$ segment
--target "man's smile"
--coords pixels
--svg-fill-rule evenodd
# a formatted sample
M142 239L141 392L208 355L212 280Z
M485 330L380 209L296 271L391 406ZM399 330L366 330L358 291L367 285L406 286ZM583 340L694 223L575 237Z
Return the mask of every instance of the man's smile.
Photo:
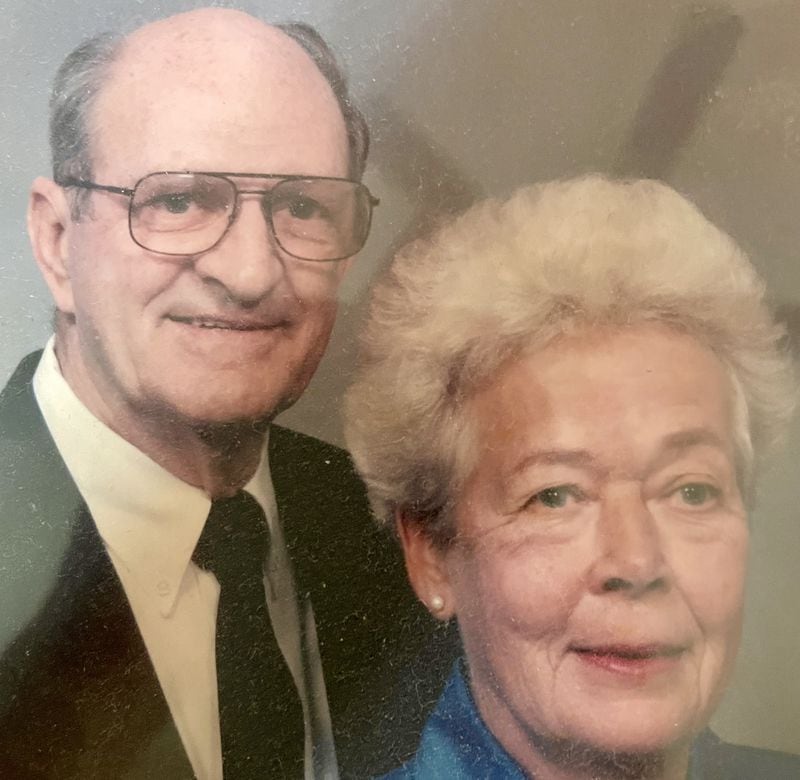
M165 319L176 323L203 329L248 332L268 331L287 326L290 324L288 319L282 316L266 316L255 318L243 318L208 316L192 316L170 315Z

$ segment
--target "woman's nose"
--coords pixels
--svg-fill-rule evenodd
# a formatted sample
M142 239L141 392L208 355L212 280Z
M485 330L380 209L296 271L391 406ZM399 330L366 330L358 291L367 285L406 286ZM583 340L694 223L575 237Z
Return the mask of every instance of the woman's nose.
M595 536L595 556L590 576L592 590L598 593L622 593L634 598L652 591L668 588L669 574L663 548L660 530L641 493L641 485L630 483L611 491L603 498Z

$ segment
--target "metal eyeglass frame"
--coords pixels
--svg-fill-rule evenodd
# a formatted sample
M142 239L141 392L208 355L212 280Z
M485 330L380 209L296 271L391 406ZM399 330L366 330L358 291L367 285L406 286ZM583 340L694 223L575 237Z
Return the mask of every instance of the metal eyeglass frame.
M201 175L219 178L229 181L234 191L234 202L225 229L216 241L204 250L189 254L201 254L210 251L219 245L225 237L238 216L240 195L260 195L262 200L262 211L265 215L272 235L278 246L291 257L309 262L333 262L346 259L358 253L365 244L370 232L373 210L380 202L362 182L342 177L316 176L289 174L269 174L188 170L174 171L167 170L151 172L137 180L132 188L101 184L80 178L68 177L55 182L63 188L71 187L108 192L121 195L129 198L128 217L129 234L134 243L146 250L154 253L169 256L186 256L186 253L163 252L151 249L140 242L134 234L132 206L134 194L141 183L154 175ZM276 232L273 221L270 194L273 189L240 189L232 178L263 179L274 180L276 186L286 181L338 181L350 183L366 194L368 209L363 241L353 252L342 256L322 259L302 257L289 251L282 243Z

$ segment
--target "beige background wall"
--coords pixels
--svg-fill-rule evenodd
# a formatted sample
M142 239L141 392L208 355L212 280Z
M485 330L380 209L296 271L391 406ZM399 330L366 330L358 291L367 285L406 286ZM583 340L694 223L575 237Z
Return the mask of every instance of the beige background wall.
M335 442L342 440L337 406L353 364L355 332L371 278L385 265L393 247L439 215L456 210L484 195L505 195L521 183L593 170L662 177L689 196L751 252L785 317L797 330L800 319L800 7L798 0L731 0L704 4L675 0L344 0L260 1L237 4L268 19L300 18L315 24L339 51L373 129L374 146L366 181L381 198L373 235L348 279L342 298L342 313L329 352L306 397L283 417L284 423ZM3 382L23 353L41 344L48 331L49 303L28 251L23 218L27 185L34 175L48 171L45 124L48 82L62 57L86 34L136 23L204 3L113 0L0 0L0 135L4 182L0 196L0 378ZM800 752L800 589L796 572L800 556L799 487L800 426L794 426L786 450L765 475L753 524L753 546L747 622L737 677L714 722L718 731L730 740Z

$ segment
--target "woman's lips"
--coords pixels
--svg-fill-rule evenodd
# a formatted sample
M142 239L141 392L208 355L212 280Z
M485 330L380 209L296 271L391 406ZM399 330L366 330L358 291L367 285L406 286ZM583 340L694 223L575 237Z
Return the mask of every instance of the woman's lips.
M576 646L570 649L580 661L588 667L620 676L638 678L659 674L673 669L678 663L684 651L683 647L676 645L654 644L645 644L629 645L622 644L618 645Z

